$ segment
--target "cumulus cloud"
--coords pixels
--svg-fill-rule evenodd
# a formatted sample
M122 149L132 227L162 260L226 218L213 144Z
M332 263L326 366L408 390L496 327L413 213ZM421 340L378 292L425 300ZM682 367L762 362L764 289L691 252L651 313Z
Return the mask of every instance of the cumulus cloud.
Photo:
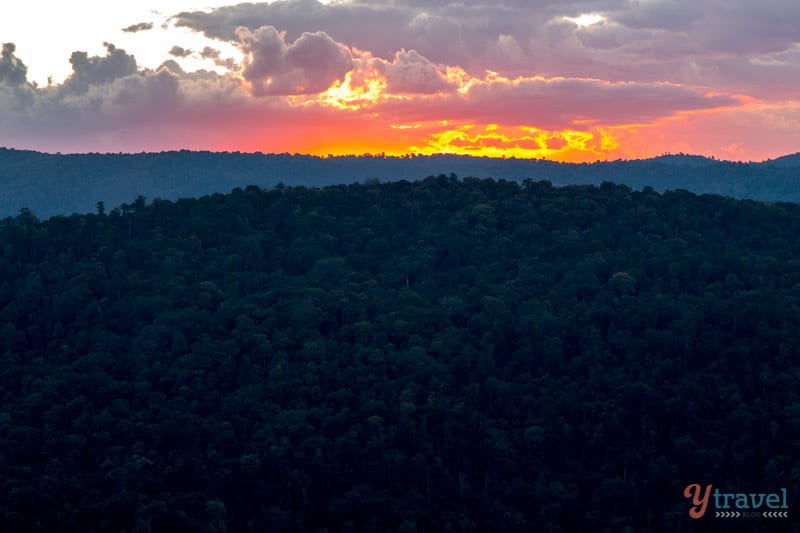
M16 47L14 43L3 43L0 55L0 83L13 87L20 86L27 82L27 66L15 56Z
M237 41L236 27L244 27L254 31L265 24L276 27L291 41L306 31L322 31L338 42L390 61L398 50L412 48L435 64L459 66L476 76L489 69L508 76L531 75L589 77L622 80L636 79L644 72L657 70L660 81L684 82L687 69L695 61L716 61L756 54L779 54L791 49L800 39L800 3L793 0L765 0L756 8L746 3L721 0L652 0L637 2L626 0L545 0L534 2L522 0L473 0L454 3L425 0L399 2L388 0L370 1L354 0L323 4L315 0L283 0L269 3L244 3L203 12L184 12L175 16L176 23L220 40ZM602 23L581 27L567 18L594 13L604 18Z
M147 22L144 22L131 25L122 29L123 32L130 33L135 33L143 31L151 30L153 27L153 23Z
M58 147L79 146L81 142L94 146L112 146L123 138L135 144L149 137L159 140L159 129L203 115L212 102L228 101L232 103L239 101L234 95L239 89L239 82L207 71L186 73L173 61L155 70L139 68L133 56L110 43L106 43L106 56L90 56L85 52L74 52L71 57L72 72L63 84L39 88L27 82L23 63L14 56L14 45L5 44L0 61L0 144L40 147L54 146Z
M169 54L175 57L184 58L190 56L193 52L192 50L181 47L182 46L175 45L170 49Z
M220 51L209 46L205 46L200 53L201 57L205 59L215 59L213 60L219 59L221 55Z
M286 42L285 32L279 32L274 26L262 26L254 31L241 27L237 29L237 35L240 41L242 50L245 54L243 76L252 86L254 95L262 96L270 95L315 94L325 90L338 80L343 80L345 75L353 66L353 58L349 48L335 41L324 32L304 33L296 40L290 44Z
M100 112L101 116L97 118L104 127L110 125L109 120L115 122L119 119L134 119L138 120L142 117L152 118L160 114L170 114L179 103L179 78L167 69L161 69L154 72L147 72L118 78L109 83L91 86L86 92L80 95L73 95L68 102L83 109L93 109Z
M341 137L343 131L371 131L373 137L410 135L389 125L414 123L503 124L506 129L525 126L555 131L567 128L597 128L629 123L647 122L686 111L740 105L735 97L714 95L676 84L616 83L593 79L526 77L506 78L494 73L475 78L459 68L435 63L416 50L398 50L391 59L376 58L370 52L349 48L322 32L304 33L292 42L273 26L264 26L252 31L241 27L237 34L245 59L241 68L223 76L210 71L185 72L175 60L167 60L156 70L139 68L133 55L108 43L104 57L75 52L71 58L73 72L62 85L38 89L26 83L24 65L14 55L12 46L5 46L0 72L26 91L28 104L11 106L8 90L0 95L0 107L18 110L0 122L0 142L9 137L35 139L36 143L54 142L61 149L70 143L92 142L94 146L158 146L157 141L179 143L202 138L242 142L245 131L255 139L280 138L282 143L303 143L313 139L317 146ZM479 140L479 146L500 148L506 144L554 147L564 140L555 133L546 138L502 137L488 130ZM432 146L453 147L470 141L464 129L448 142L441 132ZM198 55L214 61L221 61L220 51L207 46ZM591 158L603 143L597 141L592 146ZM408 138L407 148L419 142ZM416 133L436 133L423 128ZM331 88L332 95L319 95Z
M378 60L376 64L378 71L384 74L387 82L387 92L398 94L432 94L442 92L449 92L456 89L458 85L447 79L444 67L435 65L429 60L414 50L401 50L395 54L393 61Z
M351 87L359 86L363 88L370 78L374 78L373 71L386 82L386 92L393 94L430 94L455 91L459 85L448 77L446 65L437 65L415 50L400 49L388 60L373 56L370 52L351 48L335 40L323 32L303 33L294 42L288 43L286 33L279 31L273 26L263 26L253 31L241 27L237 29L239 44L245 56L242 72L243 78L251 84L253 94L257 96L315 94L324 91L337 82L342 83L348 74ZM208 46L201 55L219 62L219 52Z
M461 31L471 32L474 28L438 14L441 8L435 4L428 8L377 2L359 2L323 4L314 0L291 0L270 3L242 4L217 9L210 12L188 12L175 15L176 24L199 31L213 38L231 41L237 40L236 28L243 27L253 30L268 24L284 32L288 40L292 41L308 31L323 31L333 39L390 61L398 50L413 47L436 63L461 64L468 54L460 35ZM474 39L476 53L480 45L478 39ZM475 32L474 37L479 37L481 32Z
M474 1L457 3L426 1L408 2L380 1L374 2L354 1L323 4L315 0L288 0L268 3L241 4L219 8L208 12L184 12L175 16L176 24L196 30L216 39L235 41L236 27L246 27L252 30L262 25L272 25L286 33L288 39L295 39L305 31L323 31L338 41L388 60L399 50L412 47L436 64L458 65L477 74L490 65L485 52L499 43L508 44L515 40L526 54L530 40L541 36L548 22L557 16L578 15L586 9L607 11L623 5L625 0L604 0L592 2L556 1ZM493 68L503 70L503 65L494 63Z
M350 121L349 117L340 117L336 110L320 108L294 108L281 96L255 98L245 89L239 76L205 71L186 72L173 60L168 60L155 70L136 67L135 71L120 66L135 63L135 59L123 50L109 45L105 56L90 56L81 52L73 55L73 73L65 84L42 88L33 87L27 82L13 88L5 82L0 83L0 145L62 152L165 150L187 148L197 149L297 151L297 141L319 135L331 135L323 126L334 127L337 120ZM21 106L14 93L23 91L29 98L27 105ZM13 53L7 46L7 57Z
M205 46L199 53L201 58L213 61L216 66L223 67L231 71L239 71L239 65L234 58L223 58L221 51L209 46Z
M12 43L4 43L0 52L0 126L6 125L12 116L30 107L35 98L36 88L27 81L27 67L15 54L16 46Z
M110 43L104 43L108 54L104 57L94 56L90 58L86 52L78 51L72 53L70 60L73 71L61 86L62 91L70 93L82 93L87 91L90 86L108 84L119 78L132 75L137 72L137 64L135 58Z
M173 47L168 54L176 59L193 55L228 70L226 75L208 71L185 72L169 55L158 69L143 69L132 55L109 44L101 57L75 51L71 59L73 72L62 85L40 88L28 83L25 65L16 57L13 45L5 45L0 56L0 143L14 135L29 134L31 138L116 139L120 146L158 146L158 139L198 148L185 139L205 139L217 148L302 150L309 142L317 149L346 135L394 138L401 146L504 148L518 145L529 150L590 147L591 158L616 148L604 131L634 131L639 125L701 121L701 114L732 113L762 100L783 99L772 108L774 115L795 97L800 57L800 4L787 0L768 0L756 11L740 2L681 0L463 0L455 3L426 0L342 0L324 4L316 0L281 0L265 3L243 3L209 11L180 13L171 22L217 39L219 46ZM221 40L238 48L243 59L223 57ZM583 14L595 14L594 24L575 23ZM731 149L743 140L731 137L720 148ZM124 28L130 33L150 29L143 23ZM254 145L250 139L271 139L272 145ZM236 139L241 145L220 144L222 139Z

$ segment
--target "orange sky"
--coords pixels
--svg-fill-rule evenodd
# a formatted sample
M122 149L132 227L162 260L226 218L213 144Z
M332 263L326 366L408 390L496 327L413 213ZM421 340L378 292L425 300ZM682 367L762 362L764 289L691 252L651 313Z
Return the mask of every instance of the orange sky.
M800 20L800 4L778 0L756 12L735 6L656 0L624 6L612 0L521 3L515 0L476 0L468 5L430 2L283 0L225 7L224 1L205 11L161 12L145 3L114 18L89 0L61 13L62 23L49 28L47 40L39 34L41 11L19 3L0 26L3 48L0 57L0 146L56 152L131 152L182 149L335 154L385 153L390 155L448 153L495 157L540 158L574 162L639 158L682 152L733 160L762 160L800 151L800 101L795 90L800 79L800 34L781 21ZM46 58L57 56L70 68L47 81ZM89 35L104 46L81 53Z

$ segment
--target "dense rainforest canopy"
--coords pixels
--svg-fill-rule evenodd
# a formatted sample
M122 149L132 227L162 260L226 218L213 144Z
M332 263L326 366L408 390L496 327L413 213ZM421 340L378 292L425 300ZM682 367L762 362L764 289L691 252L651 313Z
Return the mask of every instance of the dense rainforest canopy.
M793 505L800 490L800 205L743 201L679 191L660 193L617 185L554 187L548 182L459 179L452 175L407 182L241 190L178 202L140 199L119 208L40 221L27 209L0 225L0 531L417 531L789 531L797 528L800 509L791 509L789 519L690 519L683 487L693 482L735 491L768 492L786 488Z

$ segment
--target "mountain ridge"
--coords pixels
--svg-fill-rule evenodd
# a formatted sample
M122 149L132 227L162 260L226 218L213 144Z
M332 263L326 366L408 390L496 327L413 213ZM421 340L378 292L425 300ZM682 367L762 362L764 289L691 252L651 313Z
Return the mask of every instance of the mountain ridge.
M316 187L375 179L386 181L415 180L440 174L495 179L549 181L556 185L599 185L606 181L624 184L636 189L649 186L658 191L684 189L700 194L704 193L757 200L800 202L800 182L794 173L800 166L800 154L793 154L760 163L731 162L684 154L669 154L649 159L583 163L564 163L542 160L509 158L505 159L445 154L397 156L371 155L351 155L327 157L284 153L280 154L192 151L188 150L131 154L54 154L0 147L0 217L13 216L25 207L39 217L93 212L100 201L109 209L132 201L139 196L169 200L226 192L251 185L269 188L280 184Z
M772 159L766 160L757 164L762 165L768 165L788 167L800 167L800 152L798 152L793 154L789 154Z

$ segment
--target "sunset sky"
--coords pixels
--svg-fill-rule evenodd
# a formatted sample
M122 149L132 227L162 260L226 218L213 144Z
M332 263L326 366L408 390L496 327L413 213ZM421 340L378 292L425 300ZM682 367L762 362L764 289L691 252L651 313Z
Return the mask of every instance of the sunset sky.
M800 3L795 0L594 0L339 1L293 0L233 5L218 1L58 2L30 0L2 7L0 33L0 146L56 152L133 152L181 149L325 154L372 153L444 153L545 158L562 161L624 160L685 151L729 160L758 161L800 151Z

